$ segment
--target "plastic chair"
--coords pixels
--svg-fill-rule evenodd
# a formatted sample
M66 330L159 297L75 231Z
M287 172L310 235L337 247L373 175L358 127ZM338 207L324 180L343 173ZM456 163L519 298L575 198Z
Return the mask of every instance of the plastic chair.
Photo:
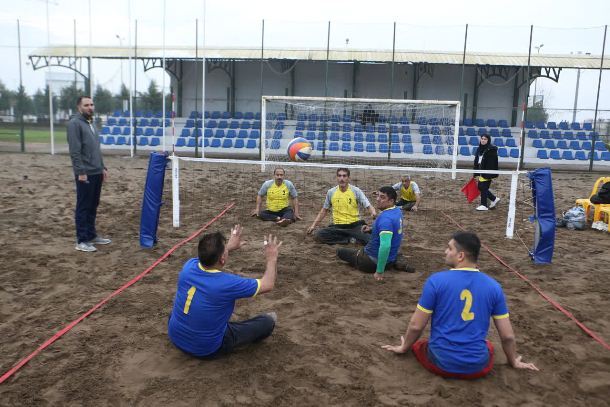
M597 193L602 185L607 182L610 182L610 177L601 177L596 180L590 195L589 198L582 198L576 200L576 205L584 207L586 219L590 218L589 217L589 211L592 204L591 203L590 198ZM601 204L596 206L602 206Z

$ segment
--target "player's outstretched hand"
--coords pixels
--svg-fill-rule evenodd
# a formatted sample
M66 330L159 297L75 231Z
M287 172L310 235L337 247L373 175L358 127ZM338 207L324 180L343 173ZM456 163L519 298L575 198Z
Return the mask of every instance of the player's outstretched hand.
M312 225L307 229L307 234L311 234L314 231L315 227L316 226Z
M280 241L278 241L277 237L270 234L267 236L265 236L263 244L264 244L265 256L268 260L271 259L277 259L279 253L279 249L283 243Z
M372 229L369 225L363 225L361 228L361 232L364 233L370 233Z
M405 340L404 336L401 336L401 344L399 345L385 345L381 346L382 348L394 353L401 354L405 353L408 350L405 345Z
M228 241L226 246L227 250L232 251L241 248L246 242L241 240L241 237L243 229L240 224L236 224L231 230L231 235Z
M518 356L515 360L513 364L513 367L519 369L527 369L536 371L540 371L539 370L533 363L526 363L521 361L522 357L523 356Z
M258 212L255 208L253 211L252 209L251 216L254 217L258 216Z
M374 275L374 279L377 281L383 281L384 279L384 275L383 273L379 273L375 272Z

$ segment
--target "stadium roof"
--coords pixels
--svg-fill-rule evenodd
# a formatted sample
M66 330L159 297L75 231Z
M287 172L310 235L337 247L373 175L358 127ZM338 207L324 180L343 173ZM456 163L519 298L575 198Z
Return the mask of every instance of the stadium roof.
M125 59L133 55L134 49L128 47L78 46L75 51L74 46L51 46L34 50L29 57L89 57L103 59ZM562 68L599 69L601 56L591 55L569 55L532 54L530 64L535 67ZM397 50L393 60L398 63L425 63L462 65L462 52L448 51L413 51ZM511 53L467 52L465 63L471 65L527 66L528 54ZM329 50L329 60L339 62L386 63L392 61L392 50L360 50L352 49L350 50ZM264 59L326 61L327 49L288 49L270 48L264 50ZM261 48L214 48L205 48L205 58L233 60L261 60ZM165 59L173 59L194 60L196 55L195 47L187 46L170 46L165 48ZM156 46L137 46L137 58L163 58L163 49ZM607 55L604 59L604 69L610 69L610 59ZM197 54L200 59L204 53L204 49L200 48Z

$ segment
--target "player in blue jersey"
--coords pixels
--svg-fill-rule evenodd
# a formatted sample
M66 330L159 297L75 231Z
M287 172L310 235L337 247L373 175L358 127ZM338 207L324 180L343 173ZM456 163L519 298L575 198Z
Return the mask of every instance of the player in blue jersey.
M245 243L241 241L242 227L237 225L231 230L231 236L227 243L223 235L219 232L203 235L199 242L198 249L198 257L187 261L178 277L177 291L168 325L169 338L176 347L187 353L197 357L208 358L230 353L237 346L259 341L269 336L273 331L277 318L275 313L262 314L243 322L229 322L237 299L251 297L271 291L275 283L279 249L282 244L272 235L265 237L264 250L266 261L266 269L262 278L258 279L247 278L221 271L227 262L229 253L241 247Z
M380 211L372 227L366 226L362 227L363 232L371 232L371 237L369 241L363 249L341 248L337 249L337 256L359 270L368 273L375 273L374 275L376 280L382 280L386 266L394 266L399 255L399 251L403 236L402 219L402 213L399 207L396 206L397 194L396 190L389 186L385 186L378 190L376 198L376 207Z
M516 351L515 336L509 318L508 310L502 288L498 282L478 270L477 263L481 244L476 234L469 232L459 232L454 234L445 251L445 262L452 268L432 275L426 281L420 298L405 335L401 337L401 345L385 345L381 348L397 353L404 353L411 349L420 363L429 370L444 377L471 379L483 377L490 372L493 366L493 345L486 339L492 317L500 337L503 350L510 365L515 368L524 369L539 370L534 364L522 362ZM432 321L429 340L418 340L431 317Z

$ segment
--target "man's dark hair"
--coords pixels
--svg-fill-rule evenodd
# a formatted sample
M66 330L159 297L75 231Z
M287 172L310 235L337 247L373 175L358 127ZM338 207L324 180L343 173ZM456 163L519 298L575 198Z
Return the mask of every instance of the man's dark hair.
M224 236L221 232L217 232L203 235L198 243L198 256L200 263L204 266L212 266L218 262L225 249L225 242L226 240Z
M336 172L336 176L337 174L338 176L340 171L346 172L348 177L350 177L350 170L347 168L338 168Z
M274 169L273 174L275 175L278 170L281 170L285 175L286 171L283 169L285 168L279 167L278 167Z
M82 95L78 97L76 105L79 106L80 106L83 99L86 98L93 99L89 96L85 95Z
M397 193L395 189L393 187L389 186L386 186L379 188L378 192L385 194L387 197L395 202L396 202L397 198Z
M479 256L481 245L480 240L476 234L472 232L455 232L452 237L456 245L457 251L463 251L468 259L473 262L477 262Z

